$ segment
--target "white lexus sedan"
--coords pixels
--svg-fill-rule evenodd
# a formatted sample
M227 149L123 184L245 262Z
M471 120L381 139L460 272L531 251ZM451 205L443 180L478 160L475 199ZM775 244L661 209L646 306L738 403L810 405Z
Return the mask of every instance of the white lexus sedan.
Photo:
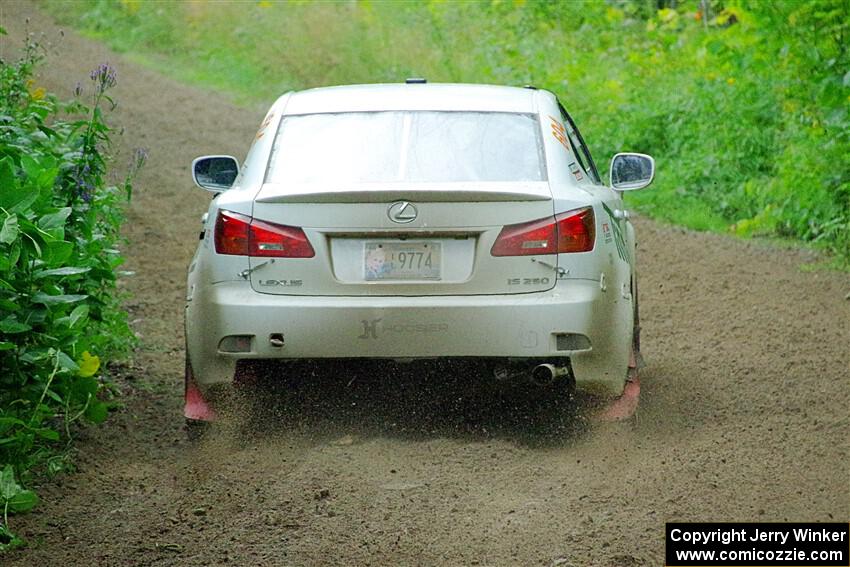
M619 397L635 379L639 351L634 231L621 192L646 187L654 177L654 160L642 154L618 154L612 158L610 183L604 183L574 121L551 92L534 88L431 83L411 79L404 84L345 86L286 93L276 101L264 119L242 166L229 155L196 158L192 166L194 182L215 194L205 219L202 239L189 269L186 315L187 358L185 415L189 421L211 421L216 415L211 391L234 382L243 366L266 360L388 359L402 361L441 358L474 358L503 381L522 378L553 388L586 388Z

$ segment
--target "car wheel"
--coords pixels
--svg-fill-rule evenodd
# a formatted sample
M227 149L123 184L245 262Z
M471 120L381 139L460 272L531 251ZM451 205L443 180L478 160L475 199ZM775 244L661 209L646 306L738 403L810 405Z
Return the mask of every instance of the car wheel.
M626 377L623 393L598 414L598 420L609 422L619 421L635 423L635 415L639 401L640 387L639 370L644 364L640 351L640 334L637 281L632 279L632 289L634 304L633 338L630 350L629 362L626 371Z
M640 333L641 329L640 325L638 285L636 277L633 277L632 284L632 290L634 301L633 341L632 342L632 361L634 365L635 372L645 365L642 357L640 347Z

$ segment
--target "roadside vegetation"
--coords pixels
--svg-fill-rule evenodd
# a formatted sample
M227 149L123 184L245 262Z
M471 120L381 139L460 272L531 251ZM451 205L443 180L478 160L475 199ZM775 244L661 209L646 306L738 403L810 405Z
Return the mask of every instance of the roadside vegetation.
M847 265L850 252L850 4L847 0L784 1L708 0L619 0L576 2L512 1L403 3L378 1L181 3L167 6L157 2L92 0L73 2L47 0L45 5L57 18L174 77L228 92L241 101L270 101L285 91L332 84L394 82L421 75L432 81L531 84L555 91L575 116L603 170L614 153L621 150L648 152L657 158L659 173L654 188L628 196L632 204L653 217L700 230L730 231L740 236L771 236L809 242L834 252L835 264Z
M73 468L72 442L81 422L102 423L107 417L110 405L116 404L105 363L125 357L134 341L116 289L117 268L121 265L119 228L123 219L122 207L130 197L132 173L144 162L144 152L137 153L122 186L108 186L106 182L110 130L104 121L103 108L112 104L108 91L116 82L115 72L105 64L93 70L89 78L78 84L75 99L64 104L35 83L32 74L42 55L37 44L28 42L18 62L0 61L0 552L24 544L10 529L10 515L30 510L38 501L36 493L26 488L37 478Z

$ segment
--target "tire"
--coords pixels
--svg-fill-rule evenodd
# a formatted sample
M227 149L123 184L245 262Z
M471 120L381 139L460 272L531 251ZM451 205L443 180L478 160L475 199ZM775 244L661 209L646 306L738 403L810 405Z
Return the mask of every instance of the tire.
M633 289L634 309L633 332L632 348L636 369L637 370L644 367L645 365L641 352L640 335L641 331L639 311L639 303L638 284L636 276L633 276L632 285Z

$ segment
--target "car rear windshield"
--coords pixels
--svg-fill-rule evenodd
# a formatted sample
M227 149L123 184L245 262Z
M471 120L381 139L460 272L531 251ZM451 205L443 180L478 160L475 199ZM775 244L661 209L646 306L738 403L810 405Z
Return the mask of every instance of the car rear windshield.
M503 182L546 181L546 175L539 124L535 115L514 113L488 112L389 111L385 112L354 112L284 116L277 133L266 177L268 183L297 184L412 182Z

